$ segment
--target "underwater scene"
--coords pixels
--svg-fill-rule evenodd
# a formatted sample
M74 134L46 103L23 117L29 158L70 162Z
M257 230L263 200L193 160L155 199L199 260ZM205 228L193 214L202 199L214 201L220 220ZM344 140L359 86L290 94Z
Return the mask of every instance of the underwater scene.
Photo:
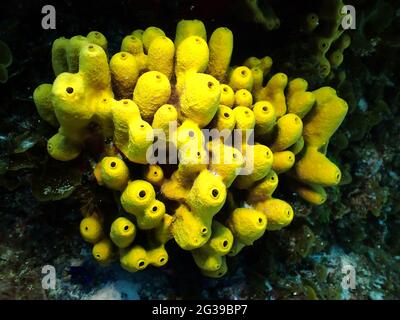
M396 0L214 0L28 1L0 2L0 300L396 300L400 298L400 2Z

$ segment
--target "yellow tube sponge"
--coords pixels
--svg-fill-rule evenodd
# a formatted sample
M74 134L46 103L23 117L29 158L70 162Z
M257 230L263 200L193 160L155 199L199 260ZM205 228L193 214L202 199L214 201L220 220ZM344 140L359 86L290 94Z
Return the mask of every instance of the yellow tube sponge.
M134 56L136 60L138 69L140 72L146 69L147 65L147 57L144 52L142 40L136 35L129 35L125 37L124 38L122 42L120 51L123 52L127 52Z
M205 276L212 278L220 278L224 276L227 273L228 269L225 256L222 256L221 259L221 265L219 269L214 271L210 271L202 269L200 269L202 274Z
M263 213L268 220L267 230L279 230L286 226L290 224L293 219L294 214L292 207L288 203L284 201L279 199L272 198L261 202L258 202L255 207L258 211Z
M285 151L274 152L273 157L274 157L273 161L272 168L277 174L280 174L286 172L292 168L295 163L295 155L290 151L287 150Z
M196 249L192 251L192 255L197 266L201 269L207 271L216 271L220 269L222 265L222 257L227 254L230 250L233 244L233 236L231 231L226 227L217 221L213 221L212 226L212 235L205 245L200 248Z
M239 173L244 164L244 160L242 154L235 148L231 146L226 145L219 141L209 143L210 149L212 156L210 160L209 170L217 174L223 181L227 188L229 188Z
M250 174L244 175L240 175L236 178L235 182L235 186L239 189L247 189L252 186L255 182L260 180L264 178L268 173L271 169L273 162L273 154L271 150L267 146L259 144L254 145L247 145L245 152L243 155L245 158L245 164L244 169L250 170Z
M154 240L159 243L164 244L173 238L172 229L172 224L174 219L173 216L169 215L170 214L165 214L160 224L154 229L153 230Z
M295 155L299 154L303 149L304 147L304 139L302 135L297 141L297 142L290 147L289 150L290 151Z
M129 128L129 137L128 144L125 148L121 149L130 161L143 164L149 163L148 162L149 151L151 155L151 147L154 139L154 135L152 127L146 122L140 119L136 119L130 123Z
M142 214L140 214L136 215L138 227L143 230L148 230L153 228L159 225L161 222L164 216L165 212L165 207L164 203L158 200L154 200L145 210Z
M194 19L196 20L183 20L179 21L176 28L175 41L175 47L178 48L181 43L187 38L192 36L196 36L202 38L205 42L207 39L206 29L202 21L198 20Z
M273 63L273 61L271 57L267 56L264 56L260 61L259 69L260 67L263 72L263 75L266 76L270 71L272 67Z
M279 180L278 176L276 172L272 170L270 170L270 172L262 179L258 182L251 188L250 187L247 199L248 202L253 204L258 202L263 201L271 197L273 193L276 189L278 185Z
M186 172L182 169L178 169L174 173L170 179L163 183L161 190L165 197L171 200L184 201L190 191L190 188L194 180L197 173L191 172Z
M35 90L33 94L33 98L37 111L41 118L48 122L53 126L58 126L58 121L56 117L51 99L52 99L52 84L40 84Z
M235 114L232 109L227 106L223 105L220 105L216 114L213 120L212 126L218 130L221 131L225 130L232 131L235 127L236 123L236 119Z
M233 110L235 116L236 122L235 128L243 131L247 130L251 130L254 128L255 124L255 116L253 112L250 108L241 106L237 106Z
M273 62L271 57L267 56L264 57L260 59L256 57L250 57L245 60L244 65L249 68L252 69L257 68L261 70L263 76L266 76L270 71L272 67Z
M206 42L201 37L195 36L191 36L182 41L182 42L178 47L176 44L176 56L175 73L177 80L177 85L176 85L178 92L181 92L185 83L185 75L193 73L201 73L205 71L207 67L209 59L209 50Z
M151 45L156 38L163 36L165 36L165 35L164 31L157 27L151 26L152 27L148 27L143 33L142 36L142 40L145 51L148 52Z
M147 251L147 256L150 262L150 264L156 267L160 267L164 265L168 262L169 257L167 252L165 249L164 245L160 245L160 246L151 249Z
M134 246L134 247L128 250L121 252L120 261L121 267L130 272L136 272L144 269L148 266L149 262L149 261L146 250L141 246L137 245Z
M327 143L327 142L341 124L348 110L348 106L345 101L337 96L335 90L329 87L323 87L313 92L316 100L314 107L312 109L303 120L304 124L303 136L306 144L318 148Z
M257 67L252 67L251 70L253 78L253 86L252 93L253 95L257 95L257 94L262 87L264 78L263 72L261 68Z
M142 180L136 180L128 183L128 185L123 192L121 196L121 204L125 211L136 216L144 212L144 210L152 204L155 199L155 192L153 186L149 182Z
M207 170L203 170L195 180L186 200L186 202L193 212L203 217L211 219L222 207L225 202L226 198L226 187L220 177L217 176Z
M254 104L253 111L255 118L255 134L257 137L264 136L272 131L276 123L276 115L275 110L273 106L270 102L266 101L259 101Z
M294 168L296 176L301 182L312 184L317 184L323 186L334 186L340 183L341 177L341 172L339 168L332 162L322 153L315 148L311 147L306 147L305 154L300 160L296 162Z
M296 78L290 81L289 80L287 91L287 96L289 99L297 92L303 92L307 91L308 86L308 82L305 79L301 78Z
M114 142L117 147L121 150L126 149L128 144L129 138L129 124L139 118L140 118L140 112L138 107L133 101L128 99L117 101L112 102L111 110L114 130Z
M150 165L146 168L145 175L144 174L145 179L153 185L157 186L161 186L163 182L164 178L164 174L163 170L159 165L153 164L154 165Z
M119 248L125 248L129 246L134 240L136 236L136 226L128 219L124 217L119 217L111 223L110 237L113 243Z
M236 106L240 106L247 107L251 109L252 108L253 100L252 94L247 90L245 89L240 89L235 92L235 104Z
M89 32L86 38L87 38L88 42L95 44L99 46L106 52L107 52L107 50L108 42L106 38L101 32L97 31L93 31Z
M95 106L95 112L91 120L91 124L96 124L101 130L102 135L106 138L112 138L114 129L112 119L112 106L115 101L110 95L110 94L103 89L97 98L93 91L91 94L91 98L93 98L93 101L98 103ZM89 124L88 130L90 133L91 129Z
M122 267L131 272L142 270L148 266L163 267L169 259L166 247L177 245L181 249L189 251L203 276L221 278L228 270L226 256L235 256L246 246L250 246L268 230L278 230L291 223L294 214L290 204L276 198L278 183L283 185L279 193L290 189L291 195L296 195L317 206L327 200L326 187L338 185L341 178L341 171L326 155L330 139L345 117L348 107L332 87L323 87L310 92L306 79L294 78L289 82L285 73L270 74L273 62L269 56L251 56L241 65L230 65L234 41L232 32L226 27L216 28L208 39L204 23L198 20L182 20L177 25L175 38L168 38L162 29L153 26L144 30L138 29L123 38L119 53L108 52L108 40L99 31L92 31L88 34L56 39L52 47L52 67L56 76L53 84L41 84L32 94L40 118L57 128L47 142L47 150L50 156L59 161L75 160L77 165L88 158L98 160L88 182L96 181L116 202L118 213L94 212L92 206L81 208L83 219L80 224L80 232L84 240L92 244L92 257L104 266L118 258ZM316 28L310 53L318 74L334 80L337 67L342 63L343 53L352 40L340 28L342 0L332 0L333 7L323 6L314 20L302 28L303 36ZM338 74L335 80L343 80L343 74ZM322 27L315 26L319 20Z
M97 170L95 169L95 176L99 184L99 185L103 185L111 189L121 191L126 188L129 178L129 170L127 166L124 161L117 157L104 157L98 165L96 166ZM96 170L98 173L96 175Z
M286 100L284 92L288 81L286 74L282 73L278 73L271 77L266 86L260 90L256 96L256 101L265 100L270 101L272 104L274 106L277 118L282 116L287 112Z
M111 78L108 62L107 56L105 52L101 47L94 44L85 44L81 49L79 55L79 72L82 76L85 82L87 90L110 90Z
M308 85L307 81L301 78L297 78L290 81L288 85L287 100L288 113L293 113L297 115L301 118L304 118L309 111L310 111L313 106L315 102L315 98L313 92L306 92Z
M244 61L243 65L249 68L250 69L254 67L258 67L260 65L261 61L259 58L253 56L248 58Z
M182 249L187 250L192 250L203 246L207 242L210 237L211 233L211 219L205 220L201 219L199 215L193 213L190 208L183 204L176 209L175 214L175 218L172 224L172 231L174 238L176 242Z
M267 101L259 101L254 104L253 110L256 123L254 129L256 137L265 138L269 137L276 123L276 117L275 110L271 103Z
M50 155L55 159L61 161L69 161L74 159L79 156L82 146L78 143L68 138L62 134L58 133L52 137L48 140L47 145L47 150Z
M320 205L324 203L327 199L327 195L325 190L322 186L311 184L307 184L299 183L295 181L291 181L290 186L291 189L295 192L302 198L308 202L315 205Z
M187 173L179 168L178 170L174 172L170 179L167 180L162 184L161 191L165 197L171 200L182 201L186 198L192 184L194 180L195 174L191 173Z
M241 89L245 89L251 92L252 90L254 81L252 73L250 69L244 66L239 66L234 69L230 75L229 82L229 86L235 91Z
M191 151L193 151L191 156L197 155L198 150L200 152L203 147L204 141L204 136L201 130L196 122L189 119L183 121L183 122L176 131L173 135L172 140L180 151L186 147L192 147ZM190 158L185 157L184 160L188 160ZM189 153L184 155L187 156Z
M60 37L53 42L52 47L51 55L52 57L52 66L55 76L57 76L62 73L65 72L69 72L67 57L66 49L69 44L69 40L64 37Z
M81 35L76 35L78 36L73 36L69 41L68 45L66 47L66 55L68 66L68 72L75 73L79 71L79 57L82 47L88 43L86 37L85 37Z
M134 29L136 30L132 31L131 35L141 40L142 40L144 31L143 29Z
M194 181L200 172L206 168L208 163L206 150L201 145L201 149L198 148L198 144L192 147L189 142L184 149L179 151L180 162L176 171L172 175L170 179L164 182L161 188L162 193L169 199L183 201L187 196Z
M136 217L137 225L140 229L146 230L151 229L159 225L162 220L165 213L165 206L163 202L155 199L155 191L153 187L149 182L142 180L136 180L129 183L128 185L121 195L121 204L125 211L135 216Z
M227 77L227 72L230 62L233 49L233 35L230 29L224 27L220 27L213 32L211 36L208 44L209 48L209 62L207 72L214 77L219 81L225 81L226 75Z
M158 108L167 103L170 97L171 93L171 87L170 83L168 79L163 73L156 71L150 71L141 75L138 80L133 93L133 100L138 106L140 110L142 118L147 121L152 121L154 115Z
M96 261L100 263L102 265L106 265L112 260L113 252L113 245L110 239L105 238L94 245L92 249L92 254Z
M157 71L163 73L170 80L173 73L174 65L174 59L175 49L174 44L171 39L165 36L159 36L152 41L148 51L147 60L147 66L150 71Z
M158 109L154 115L153 119L152 124L153 129L158 129L163 130L166 140L169 140L170 129L170 124L176 123L178 119L178 114L177 110L173 105L169 104L165 104Z
M52 101L57 119L60 124L60 132L67 136L73 140L81 140L83 130L89 123L94 113L94 106L90 106L86 104L86 89L83 78L80 74L61 73L54 81L52 89Z
M222 256L228 254L232 246L233 242L233 235L229 228L225 227L224 225L217 221L213 221L212 226L212 236L208 241L200 250L211 252Z
M126 99L131 98L139 75L139 68L137 64L136 60L134 56L127 52L119 52L112 57L110 61L110 68L112 79L113 90L116 96L121 99L122 98Z
M126 270L130 272L136 272L145 269L149 264L156 267L160 267L164 265L168 262L168 254L165 249L163 244L156 247L153 247L147 250L143 247L139 245L136 245L132 248L127 250L123 250L121 254L120 261L122 267Z
M225 84L221 84L220 86L221 90L220 100L220 104L223 105L233 108L232 107L235 101L235 94L233 90L229 85Z
M260 211L249 208L237 208L231 213L226 222L226 226L230 229L234 237L234 243L228 256L234 256L238 254L243 248L245 246L253 245L254 241L255 241L262 237L268 225L266 216L262 213Z
M99 218L96 214L92 214L92 215L83 219L82 220L80 224L80 232L83 239L87 242L94 244L101 240L103 236L103 229L102 224Z
M292 113L288 113L278 119L275 128L275 136L273 142L271 146L271 150L275 152L277 151L281 151L285 150L297 142L300 138L302 134L303 128L303 124L301 119L297 115Z
M190 119L197 123L200 129L210 123L218 109L221 92L219 82L213 77L209 75L200 73L191 73L186 76L184 88L180 96L180 110L183 117L187 119Z
M198 249L196 249L192 251L192 255L196 264L200 269L208 271L214 271L219 270L221 266L222 256L215 253L210 253L202 249L208 244L205 244L204 246Z

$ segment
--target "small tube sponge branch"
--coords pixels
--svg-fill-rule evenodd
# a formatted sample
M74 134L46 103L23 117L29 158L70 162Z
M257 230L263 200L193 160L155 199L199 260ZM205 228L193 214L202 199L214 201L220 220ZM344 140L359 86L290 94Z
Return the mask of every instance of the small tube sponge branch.
M99 185L104 185L110 189L119 190L123 190L126 186L128 182L129 178L129 170L124 161L116 157L104 157L101 162L97 164L94 173L95 176Z
M129 246L133 242L136 235L136 228L134 224L128 219L124 217L119 217L112 223L110 233L110 237L113 243L120 248L125 248Z
M128 99L131 98L132 93L135 87L139 74L139 70L136 59L133 55L127 52L121 52L116 54L111 58L110 63L110 69L112 77L112 81L113 89L115 93L116 97Z
M213 76L220 81L224 81L229 67L230 62L233 49L233 34L228 28L222 27L217 29L213 32L211 36L208 44L209 48L209 60L207 72Z
M139 228L147 230L156 227L161 221L165 213L165 206L163 202L155 199L155 191L153 187L149 182L142 180L136 180L129 183L128 185L121 195L121 204L125 211L135 216Z
M209 75L201 73L190 73L186 75L184 85L183 91L180 97L181 114L183 118L192 120L198 124L200 128L204 127L210 123L217 111L219 106L221 91L219 82L216 79Z
M197 36L201 38L206 41L207 39L207 34L205 26L203 22L195 19L196 20L183 20L179 21L176 28L175 41L175 47L178 48L182 42L182 41L191 36Z
M231 230L235 240L230 252L229 255L233 256L236 255L246 246L252 245L254 241L260 238L264 233L268 225L268 221L264 214L257 210L248 208L236 208L231 214L226 222L227 227Z
M143 74L138 80L133 92L133 98L134 102L138 105L139 109L144 120L148 121L152 120L156 111L163 105L167 102L171 94L171 88L170 83L167 77L163 73L156 71L150 71Z
M270 198L263 201L257 203L256 209L264 214L268 221L267 227L266 225L267 230L278 230L288 225L292 221L293 217L293 209L289 204L284 201L279 199Z
M192 251L192 254L195 262L202 272L215 272L221 270L226 272L228 268L222 268L225 263L224 256L228 254L232 247L234 239L231 231L226 227L222 224L216 221L213 221L212 226L212 237L201 247ZM219 274L217 272L218 276L222 276L224 274Z
M33 100L40 118L56 129L47 141L47 151L55 160L90 164L92 174L88 180L98 183L96 189L110 193L110 199L115 199L116 205L112 212L82 210L84 216L79 227L82 238L91 246L93 258L103 267L117 261L127 272L137 272L149 267L162 268L169 260L168 250L175 245L192 256L201 274L218 279L226 274L231 259L263 237L265 233L288 227L295 217L294 209L283 199L278 199L274 191L284 196L286 188L313 205L322 205L328 197L327 188L339 184L341 177L340 168L327 157L327 145L347 114L348 106L330 86L309 90L306 79L294 78L273 69L273 60L268 56L247 58L242 65L231 65L235 34L226 27L216 28L208 38L205 26L200 20L182 20L177 24L175 38L155 26L135 30L121 39L120 52L109 53L107 37L97 31L91 31L87 36L77 35L69 39L62 37L53 41L51 62L55 77L54 82L39 85L33 92ZM327 48L320 47L319 57L333 67L341 63L341 55L351 39L338 37L330 57ZM319 22L326 19L319 11L315 16ZM310 25L307 32L312 33L320 27ZM165 152L165 158L157 156L155 150ZM319 37L319 45L325 43L325 37ZM163 142L163 148L156 149Z
M113 244L109 239L105 238L94 245L92 249L92 254L96 261L101 265L108 265L113 259L114 249Z

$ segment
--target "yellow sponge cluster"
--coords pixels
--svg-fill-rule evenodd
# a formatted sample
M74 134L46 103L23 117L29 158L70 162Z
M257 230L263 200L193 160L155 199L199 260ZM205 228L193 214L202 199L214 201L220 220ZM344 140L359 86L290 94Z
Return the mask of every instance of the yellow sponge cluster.
M109 58L106 39L100 32L91 32L85 37L60 38L53 43L52 62L56 78L53 84L41 84L34 92L34 101L41 118L59 129L48 141L48 153L59 161L68 161L79 157L92 136L100 134L108 146L99 154L92 174L99 185L112 191L120 209L112 213L93 213L82 220L80 229L83 239L93 245L93 256L102 266L118 259L124 269L133 272L145 269L149 265L160 267L168 262L167 248L173 240L181 249L189 251L203 274L210 277L220 278L228 271L227 260L262 237L266 231L280 230L291 223L294 213L290 204L273 196L280 177L284 175L289 187L312 204L322 204L326 199L325 187L336 185L340 182L340 169L325 156L329 140L341 123L347 112L347 103L338 97L334 89L326 87L309 92L307 81L301 78L291 79L284 73L270 74L273 62L270 57L250 57L240 66L231 66L233 35L229 29L222 27L215 30L208 40L204 24L198 20L183 20L178 23L174 42L157 26L134 31L122 40L121 51ZM155 155L155 146L164 141L169 156L176 152L177 162L164 161ZM237 197L245 201L235 205Z

